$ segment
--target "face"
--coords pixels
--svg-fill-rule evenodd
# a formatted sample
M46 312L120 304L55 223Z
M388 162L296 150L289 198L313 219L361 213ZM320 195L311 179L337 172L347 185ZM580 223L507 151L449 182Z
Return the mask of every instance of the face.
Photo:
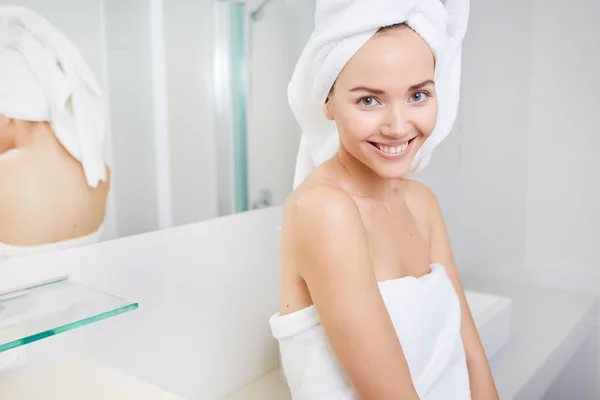
M339 132L341 145L340 152L344 152L368 167L381 177L392 179L399 178L410 172L411 162L419 148L435 127L438 109L434 81L434 59L432 51L424 40L410 28L403 26L375 35L354 55L341 72L324 106L325 114L328 119L335 120Z

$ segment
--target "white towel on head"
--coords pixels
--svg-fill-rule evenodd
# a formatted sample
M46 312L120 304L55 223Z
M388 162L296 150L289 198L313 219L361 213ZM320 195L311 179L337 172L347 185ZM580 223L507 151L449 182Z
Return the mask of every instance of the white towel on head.
M0 114L16 119L30 121L47 121L59 141L71 155L81 163L88 183L91 187L96 187L100 181L106 180L106 170L102 147L106 126L106 121L99 86L76 46L45 19L26 8L14 6L0 6Z
M435 79L438 102L438 116L435 129L417 153L411 167L413 173L422 170L428 163L434 149L450 132L454 124L458 107L460 84L462 42L466 31L469 14L469 0L317 0L315 20L315 29L298 61L288 88L288 97L291 108L302 129L302 137L297 159L294 181L294 187L298 186L317 166L330 158L337 152L339 140L335 122L326 119L323 112L323 106L329 91L340 72L353 55L382 27L404 22L420 35L430 46L436 59Z

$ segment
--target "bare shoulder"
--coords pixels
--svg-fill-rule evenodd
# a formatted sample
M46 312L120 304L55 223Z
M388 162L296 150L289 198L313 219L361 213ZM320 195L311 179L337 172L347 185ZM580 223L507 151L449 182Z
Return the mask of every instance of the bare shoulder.
M343 222L345 218L358 217L360 216L356 203L350 195L340 188L328 182L320 182L293 192L286 201L285 208L285 213L288 218L302 222Z
M343 241L347 235L359 235L363 232L364 228L358 207L354 199L342 189L328 182L319 182L293 192L286 201L282 229L282 239L294 242L295 254L303 254L307 251L316 250L324 246L330 246L332 242L336 240Z
M425 184L419 181L407 179L405 179L403 183L404 183L406 190L407 197L411 200L413 200L423 204L429 207L434 206L435 208L438 204L438 200L435 194L431 188Z
M428 221L437 220L441 213L440 205L438 199L433 190L423 183L418 181L405 179L402 183L404 190L405 198L408 205L413 211L419 219L424 218Z

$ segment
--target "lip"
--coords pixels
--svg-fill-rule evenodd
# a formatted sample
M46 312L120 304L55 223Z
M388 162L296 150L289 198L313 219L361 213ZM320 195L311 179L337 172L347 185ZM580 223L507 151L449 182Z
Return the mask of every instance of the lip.
M384 152L378 148L375 144L383 145L389 147L396 147L406 143L406 141L400 142L390 142L384 143L368 142L376 153L383 158L390 160L397 160L401 159L407 155L411 151L414 141L415 137L408 141L408 145L406 149L399 153L393 154Z

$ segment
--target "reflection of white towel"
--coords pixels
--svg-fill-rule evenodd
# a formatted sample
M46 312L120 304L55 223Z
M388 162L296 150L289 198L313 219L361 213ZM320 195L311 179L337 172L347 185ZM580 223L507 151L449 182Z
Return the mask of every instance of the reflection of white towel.
M45 19L25 8L13 6L0 6L0 113L10 118L31 121L48 121L53 131L60 142L72 156L81 162L89 185L94 187L107 178L102 148L106 123L99 87L89 67L83 59L77 47Z
M402 347L414 386L421 400L470 400L470 386L465 353L460 331L461 311L459 300L443 266L434 264L430 274L417 278L407 277L380 282L379 288ZM354 400L359 398L337 360L320 322L317 311L313 305L299 311L282 316L277 313L271 317L270 324L273 336L279 341L282 366L293 400Z
M288 89L288 97L291 108L301 127L303 134L299 151L294 182L294 188L317 166L333 156L338 148L339 142L335 122L327 120L323 114L323 105L328 93L339 73L352 56L382 27L404 22L419 34L430 46L436 58L435 78L439 112L436 127L417 154L413 162L412 171L416 172L425 167L429 161L434 148L450 133L456 117L459 97L462 41L466 31L469 13L469 0L317 0L317 9L315 19L315 28L297 64Z

